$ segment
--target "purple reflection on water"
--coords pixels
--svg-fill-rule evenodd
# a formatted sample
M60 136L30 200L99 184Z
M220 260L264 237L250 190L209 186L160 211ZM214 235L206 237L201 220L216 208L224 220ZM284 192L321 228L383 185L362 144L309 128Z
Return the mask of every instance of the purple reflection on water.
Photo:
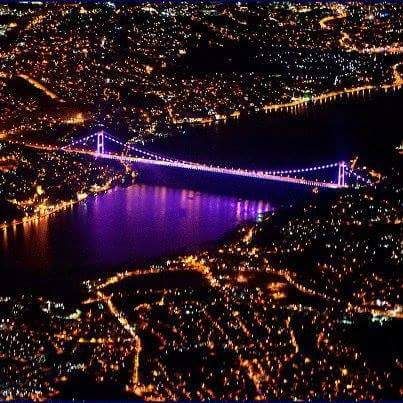
M92 268L98 272L123 265L130 265L178 252L191 251L210 241L216 240L245 220L255 219L258 213L270 210L269 202L254 200L242 200L232 197L210 194L189 190L138 184L127 188L116 188L104 194L89 198L86 202L76 206L71 210L41 220L37 223L27 224L8 231L0 240L0 259L1 267L12 269L46 272L50 270L68 270L78 271L84 268Z

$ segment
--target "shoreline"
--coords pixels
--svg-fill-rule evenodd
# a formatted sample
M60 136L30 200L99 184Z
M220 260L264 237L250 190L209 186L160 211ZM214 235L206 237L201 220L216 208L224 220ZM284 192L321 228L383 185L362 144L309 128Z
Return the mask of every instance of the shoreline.
M242 226L247 226L248 222L244 221L218 238L213 240L201 243L195 247L190 249L175 249L172 253L166 254L162 254L157 257L135 259L131 261L125 261L122 265L120 263L106 267L101 272L95 272L93 265L87 265L81 269L76 271L74 269L74 264L70 265L62 270L46 270L42 271L37 275L34 270L29 271L21 271L21 274L27 275L28 279L24 279L25 287L18 287L23 284L17 279L11 281L17 285L17 292L24 292L30 288L36 293L35 286L31 287L30 278L34 278L34 283L38 283L40 288L46 289L54 283L69 283L68 288L77 286L86 279L95 277L99 275L103 277L110 273L116 273L140 265L144 267L159 263L167 259L190 253L194 253L196 251L213 249L235 235ZM44 215L31 217L31 222L47 217L54 217L56 213L70 210L81 201L86 202L90 196L96 196L97 193L89 193L85 199L66 203L55 211L51 211ZM10 223L9 228L29 222L29 218L24 220L17 224ZM394 98L394 95L384 95L389 98ZM117 188L124 188L118 184ZM0 295L5 294L0 290ZM142 183L135 182L134 185ZM104 191L109 191L112 187ZM9 287L4 286L5 290ZM72 281L68 280L70 277Z
M367 90L369 95L373 91L380 95L388 94L388 91L400 91L403 85L403 78L400 77L401 82L389 85L357 87L345 90L337 91L333 93L323 93L309 100L296 100L288 103L268 105L264 106L259 112L269 113L285 111L290 112L296 108L305 107L319 103L321 105L329 100L337 100L345 96L349 97L350 95L355 96L364 95ZM90 191L83 199L63 201L57 204L48 212L30 215L22 218L16 219L0 224L0 231L15 227L19 225L29 223L44 217L51 216L67 209L87 199L91 195L97 194L112 188L113 186L111 185L106 188L101 189L98 191ZM54 151L52 146L35 144L31 147L40 151ZM4 141L31 148L29 144L15 142L12 140L0 139ZM216 122L221 119L213 119L210 121L201 124L210 124ZM197 127L198 122L191 122ZM232 114L228 117L236 117ZM239 118L240 114L235 116ZM249 112L246 116L250 116ZM228 120L225 117L224 121Z
M292 112L300 108L304 108L311 105L322 104L352 96L365 96L366 93L371 94L371 92L386 94L391 91L399 91L403 85L403 79L401 75L397 70L400 63L393 65L393 74L394 82L390 84L370 85L360 86L339 90L328 91L308 98L298 98L284 103L270 104L266 104L252 112L248 110L244 111L235 111L227 115L220 115L191 118L182 118L173 122L174 124L179 125L189 124L196 125L208 125L222 121L225 122L230 119L237 119L242 115L250 116L254 113L262 112L266 113L279 112Z
M58 203L51 208L46 211L42 213L40 212L35 214L29 215L19 219L14 219L10 222L4 222L0 226L0 230L6 231L10 228L14 228L22 224L27 224L56 214L60 212L65 211L70 208L70 210L73 206L86 201L90 197L101 193L106 192L114 187L112 183L101 187L101 189L93 191L90 191L83 196L76 200L63 201Z

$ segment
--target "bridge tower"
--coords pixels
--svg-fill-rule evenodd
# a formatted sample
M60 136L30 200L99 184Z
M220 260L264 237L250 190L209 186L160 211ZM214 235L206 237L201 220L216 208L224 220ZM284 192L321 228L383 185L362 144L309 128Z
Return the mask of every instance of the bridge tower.
M338 165L338 186L341 187L345 187L345 176L346 164L344 161L340 161Z
M96 134L97 136L97 148L96 153L99 154L104 154L104 131L102 130Z

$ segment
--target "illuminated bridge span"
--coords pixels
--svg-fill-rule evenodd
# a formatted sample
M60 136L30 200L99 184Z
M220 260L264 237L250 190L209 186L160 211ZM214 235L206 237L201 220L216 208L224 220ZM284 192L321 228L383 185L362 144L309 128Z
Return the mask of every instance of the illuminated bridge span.
M178 168L201 172L206 172L273 181L291 183L315 187L338 189L347 187L347 177L357 183L360 182L371 185L372 181L361 176L354 171L343 161L322 165L298 169L276 170L267 171L259 170L251 170L236 168L222 167L169 158L143 150L127 143L124 143L114 138L103 131L99 132L77 140L63 147L59 146L8 140L9 143L28 147L49 152L63 152L87 155L99 158L135 163ZM337 167L337 177L335 181L329 180L315 180L303 177L303 175L309 175L317 172L335 170ZM108 152L105 151L105 140L110 141L123 148L120 153ZM95 150L89 149L90 142L96 140ZM136 153L137 156L128 154L129 152ZM87 146L85 149L83 145Z
M252 170L216 166L175 159L169 158L143 150L134 146L120 141L109 135L103 130L82 139L77 140L62 148L62 151L90 155L95 157L116 160L123 162L129 162L185 169L195 171L244 177L298 184L316 187L331 188L335 189L340 188L347 187L346 178L351 172L344 161L301 169L277 170L272 171ZM298 176L311 174L320 171L335 169L337 168L337 180L333 181L327 181L313 180ZM105 144L106 140L110 141L123 148L123 152L119 153L105 152ZM96 139L96 147L95 151L77 147L88 143ZM138 155L130 155L129 152L134 153Z

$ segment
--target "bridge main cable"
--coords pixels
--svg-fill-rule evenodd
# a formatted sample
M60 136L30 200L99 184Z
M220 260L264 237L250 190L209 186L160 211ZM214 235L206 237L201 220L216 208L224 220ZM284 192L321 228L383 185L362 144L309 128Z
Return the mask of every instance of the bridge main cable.
M185 164L196 165L203 165L194 162L164 157L160 155L146 151L141 149L122 142L108 135L105 135L105 139L106 138L120 145L128 148L136 152L140 153L149 157L155 158L162 161L176 162L180 162ZM300 173L311 172L331 168L336 167L340 164L337 162L335 163L325 164L323 165L311 167L295 169L284 170L264 171L258 171L266 174L275 175L283 175ZM231 168L223 168L226 169L233 169ZM258 172L257 170L252 172Z
M96 136L99 143L99 132L61 148L65 151L85 153L99 157L147 164L180 168L204 172L208 172L232 175L269 180L293 183L302 184L319 187L336 188L344 187L344 182L342 185L330 182L323 182L310 180L302 178L298 178L282 175L286 175L310 172L326 169L338 166L340 172L340 164L344 166L344 162L333 163L313 167L296 169L268 171L261 171L222 167L169 158L143 150L118 140L111 136L102 132L102 136L111 141L121 146L141 154L149 158L136 157L107 153L100 153L98 143L96 153L67 148L86 141Z

